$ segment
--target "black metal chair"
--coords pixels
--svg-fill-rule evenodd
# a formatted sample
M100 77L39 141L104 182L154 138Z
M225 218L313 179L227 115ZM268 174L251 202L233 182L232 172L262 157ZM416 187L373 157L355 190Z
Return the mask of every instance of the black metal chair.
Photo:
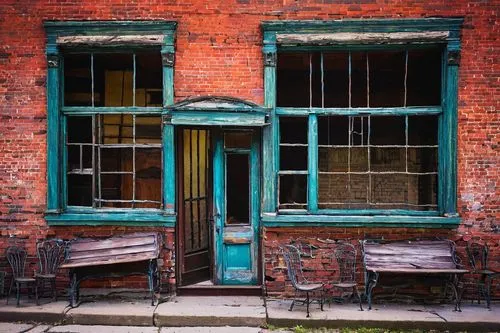
M38 306L38 297L36 279L32 277L25 277L25 266L27 257L27 253L25 249L21 247L15 246L11 246L6 249L6 256L9 263L12 269L12 277L6 303L8 304L9 299L14 283L16 287L16 291L17 307L20 303L20 292L23 285L29 288L30 284L32 286L35 296L36 303Z
M307 311L307 317L310 317L309 306L312 302L317 301L320 305L321 311L323 311L324 293L324 283L310 283L304 276L302 268L301 257L300 251L294 245L286 245L281 248L287 267L288 278L289 278L295 290L295 296L288 311L292 311L296 301L306 305ZM319 299L311 299L310 294L316 292L320 293ZM306 299L299 299L298 296L301 293L306 293Z
M480 303L481 296L484 296L487 304L487 308L491 311L491 286L492 280L500 276L500 272L490 269L488 265L488 254L489 250L487 245L474 241L469 241L466 248L468 256L472 269L472 274L478 275L477 287L478 293L478 305Z
M57 301L56 275L60 265L64 261L65 253L65 244L62 240L57 239L47 240L37 243L38 271L34 274L37 281L37 287L39 292L39 296L43 296L47 283L52 290L52 296L53 300Z
M357 252L353 244L346 243L340 243L336 248L334 254L336 260L338 265L339 275L339 279L331 285L332 287L343 290L347 289L351 292L348 299L351 299L353 295L357 296L359 302L360 310L363 311L360 293L359 293L355 276L356 272L356 260Z

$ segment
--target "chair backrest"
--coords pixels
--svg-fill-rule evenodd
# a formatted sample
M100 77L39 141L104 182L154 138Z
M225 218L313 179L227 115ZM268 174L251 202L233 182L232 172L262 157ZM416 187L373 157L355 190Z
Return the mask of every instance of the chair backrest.
M474 241L469 241L466 248L468 257L473 270L486 270L487 268L488 252L488 248L486 244L482 244Z
M339 282L344 283L350 283L355 282L356 261L357 252L353 244L348 243L342 243L336 246L334 254L336 260L339 268Z
M25 277L25 267L27 256L27 252L23 247L15 246L11 246L6 249L6 256L9 263L12 268L13 278L20 278Z
M56 274L59 267L64 260L65 254L65 242L61 240L57 239L53 239L49 240L45 240L41 242L37 243L37 252L39 267L39 274L47 275L48 274Z
M285 245L282 247L282 251L287 267L287 272L288 276L294 287L297 287L297 284L300 283L306 282L306 281L303 275L301 259L300 252L298 248L292 245Z

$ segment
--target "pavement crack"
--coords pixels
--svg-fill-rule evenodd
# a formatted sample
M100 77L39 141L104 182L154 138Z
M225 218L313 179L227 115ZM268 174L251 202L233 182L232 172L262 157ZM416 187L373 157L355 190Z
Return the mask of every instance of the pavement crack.
M436 312L434 311L428 311L429 313L434 315L440 318L445 322L448 322L447 319L442 316Z

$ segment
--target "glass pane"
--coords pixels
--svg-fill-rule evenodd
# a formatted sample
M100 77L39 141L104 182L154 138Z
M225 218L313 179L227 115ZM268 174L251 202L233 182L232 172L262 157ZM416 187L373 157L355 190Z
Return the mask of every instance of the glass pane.
M92 88L91 65L91 58L90 54L69 54L64 56L64 106L92 106Z
M161 116L136 116L135 123L136 128L135 129L136 143L141 144L161 144Z
M101 198L105 200L132 200L133 196L133 176L130 174L100 174L101 184Z
M303 209L307 208L307 175L279 175L279 209Z
M249 164L249 154L226 154L226 224L248 224L250 220L250 207Z
M408 172L437 172L437 161L438 149L433 147L429 148L408 148Z
M67 118L67 139L68 143L92 143L92 117L88 116L71 116Z
M321 148L320 146L318 153L318 165L319 171L334 172L348 172L348 160L349 148Z
M370 107L395 107L404 105L404 101L405 63L405 52L398 51L394 52L389 52L369 52L369 63Z
M348 187L350 207L358 209L368 208L369 196L370 180L370 176L367 174L349 174L348 177L349 185Z
M278 53L277 62L277 106L290 107L310 107L310 61L308 53Z
M349 118L344 116L318 116L318 145L348 145L349 141Z
M406 145L405 127L406 128L404 116L372 116L370 119L370 145Z
M295 147L285 146L280 146L280 170L307 170L308 166L308 147L306 146Z
M325 208L338 208L338 203L345 203L349 201L348 182L348 176L344 174L340 175L341 174L323 174L319 173L318 178L318 203L322 205Z
M367 95L368 97L367 82L367 57L365 52L352 52L351 55L351 107L368 107Z
M406 171L406 148L388 148L372 147L370 150L370 170L373 171L385 172L388 171L398 171L402 172Z
M324 82L324 103L325 107L349 107L349 54L345 52L341 53L324 53L323 56Z
M252 132L225 132L224 135L224 143L226 148L239 148L248 149L251 147L252 137Z
M437 206L437 175L409 175L408 194L409 198L408 202L412 205L417 205L410 207L410 209L425 210L436 210ZM426 206L417 207L418 205L426 205Z
M308 117L280 117L280 124L279 122L280 130L280 143L302 143L307 144L308 140Z
M438 138L437 140L438 133L438 115L434 115L430 116L408 116L408 145L438 145Z
M136 194L136 200L145 200L156 201L159 203L148 204L150 205L138 203L137 202L136 207L151 208L160 208L161 202L161 195L162 191L161 186L161 149L157 148L150 148L144 149L140 148L136 148L136 157L135 161L136 165L136 184L135 188Z
M407 91L407 106L422 106L441 105L441 58L442 50L438 49L432 50L409 50L408 55Z
M133 54L127 54L111 53L109 54L94 54L94 82L95 96L99 96L95 101L95 106L104 106L108 107L117 106L133 106Z
M93 199L92 190L92 175L85 175L69 174L67 178L68 198L68 206L92 206L92 197Z
M105 148L105 146L100 148L100 171L105 172L118 172L116 171L125 172L133 172L133 148Z
M360 148L358 147L354 147L350 149L349 159L350 159L349 171L354 172L365 172L369 170L368 161L368 148L366 147Z
M136 101L135 106L148 106L161 107L163 104L162 81L162 65L160 52L140 52L136 54Z
M371 176L371 203L386 203L397 204L391 208L397 208L406 209L406 203L408 199L408 175L404 174L375 174Z
M102 144L133 144L133 116L129 114L112 114L110 115L101 115L101 127L100 138L99 142Z

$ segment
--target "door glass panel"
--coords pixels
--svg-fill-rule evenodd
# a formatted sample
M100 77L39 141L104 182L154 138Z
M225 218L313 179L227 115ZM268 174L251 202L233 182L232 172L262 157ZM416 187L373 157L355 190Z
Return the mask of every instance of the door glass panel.
M249 203L250 205L249 190L249 154L226 154L226 224L248 224L250 220Z

